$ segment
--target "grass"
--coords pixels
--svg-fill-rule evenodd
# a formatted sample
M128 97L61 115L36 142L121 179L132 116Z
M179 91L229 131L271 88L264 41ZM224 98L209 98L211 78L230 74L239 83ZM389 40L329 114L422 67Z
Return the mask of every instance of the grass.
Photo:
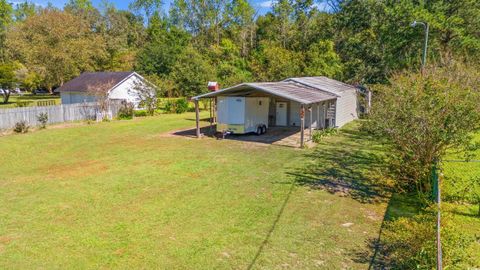
M58 96L41 94L35 95L31 94L27 94L22 96L14 95L10 96L9 101L7 104L3 104L3 100L0 96L0 109L5 108L13 108L17 107L17 102L28 102L28 106L37 106L37 102L40 101L47 101L51 100L54 101L58 106L61 102L60 97Z
M327 138L317 148L306 150L206 138L201 140L165 135L168 131L194 126L194 114L164 115L130 121L118 121L61 129L49 129L23 135L0 136L0 152L2 156L0 182L0 269L33 268L82 268L241 269L319 268L328 269L367 269L374 250L368 244L378 236L388 201L388 178L383 176L382 148L358 131L355 125L348 126L337 135Z

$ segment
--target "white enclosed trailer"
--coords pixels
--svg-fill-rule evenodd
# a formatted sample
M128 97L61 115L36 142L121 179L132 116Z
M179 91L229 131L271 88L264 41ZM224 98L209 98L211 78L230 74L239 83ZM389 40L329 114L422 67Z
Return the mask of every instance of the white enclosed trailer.
M219 96L217 99L217 132L230 132L234 134L240 134L253 133L262 134L266 132L268 125L269 104L270 100L268 97L245 97L223 96Z

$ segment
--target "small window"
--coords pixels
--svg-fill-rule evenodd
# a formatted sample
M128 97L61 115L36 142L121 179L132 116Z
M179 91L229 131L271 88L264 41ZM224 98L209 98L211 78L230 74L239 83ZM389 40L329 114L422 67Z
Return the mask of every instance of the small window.
M262 106L262 101L259 101L259 106Z

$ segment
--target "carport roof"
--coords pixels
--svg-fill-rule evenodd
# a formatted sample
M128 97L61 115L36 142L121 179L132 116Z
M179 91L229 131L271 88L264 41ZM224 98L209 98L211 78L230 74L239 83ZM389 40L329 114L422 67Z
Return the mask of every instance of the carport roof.
M193 97L194 101L203 98L209 98L224 95L236 95L240 96L249 94L255 91L261 92L301 103L306 105L320 102L328 100L332 100L338 97L334 94L300 83L291 81L286 81L282 82L249 83L245 83L218 91L205 94Z

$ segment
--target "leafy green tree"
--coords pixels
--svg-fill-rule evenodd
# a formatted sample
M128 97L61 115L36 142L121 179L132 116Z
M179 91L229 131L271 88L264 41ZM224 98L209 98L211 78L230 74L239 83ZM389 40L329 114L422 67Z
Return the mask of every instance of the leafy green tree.
M179 59L173 67L171 77L175 83L175 91L185 97L191 97L203 93L207 91L207 85L208 81L215 81L215 72L212 67L204 57L197 51L193 47L189 46L179 58Z
M254 46L254 42L256 26L254 18L255 14L254 8L250 5L248 1L244 0L234 0L228 3L226 8L227 10L226 26L228 34L232 40L234 40L240 47L241 56L244 57L250 56L249 55Z
M192 0L174 0L170 10L170 18L173 24L191 33L194 38L193 40L202 48L208 48L209 45L214 44L219 44L221 39L223 36L227 1L217 0L200 1Z
M104 38L106 45L106 49L108 53L108 57L107 62L102 63L103 69L113 71L118 71L133 70L136 63L136 54L143 46L145 39L145 30L143 24L143 18L139 17L128 11L117 10L113 5L106 2L104 4L102 17L102 24L99 31Z
M17 81L16 73L15 73L17 69L17 65L14 63L2 63L4 64L0 64L0 89L4 90L0 93L2 95L3 101L4 104L8 103L12 88L16 85Z
M64 12L50 9L46 9L37 14L28 18L23 22L18 23L14 25L9 33L7 40L8 50L13 57L20 60L30 70L42 77L42 85L46 87L52 93L54 87L59 86L84 71L91 71L99 69L99 64L106 58L105 43L101 36L91 31L88 22L68 12Z
M209 58L211 59L211 64L217 67L216 71L218 80L222 86L226 87L238 84L244 82L252 80L252 75L248 68L248 63L241 55L241 51L235 43L231 39L223 38L219 46L212 46L210 50Z
M26 1L25 2L16 4L15 7L14 11L14 15L15 21L23 21L27 18L34 15L36 13L37 9L36 5L33 3Z
M3 64L6 60L5 51L5 40L6 38L7 28L12 21L12 14L13 10L11 4L10 4L5 0L0 0L0 60Z
M273 6L273 14L275 18L275 25L276 35L279 41L283 48L287 48L290 43L292 36L292 31L293 25L292 20L294 9L293 5L291 0L280 0L275 2Z
M312 44L307 52L305 57L306 67L304 73L309 76L325 76L333 78L337 78L341 77L342 69L342 65L340 57L337 54L334 49L334 45L333 41L319 41L319 42Z
M130 6L130 8L136 11L143 11L147 18L151 18L149 17L156 13L161 14L163 4L163 0L134 0L129 6Z
M174 65L179 61L179 57L182 55L190 40L189 36L186 32L175 27L168 27L166 22L158 16L153 16L149 23L147 30L148 36L148 42L145 46L139 53L137 57L137 62L136 69L141 72L148 75L158 75L162 77L167 76L171 73Z
M252 64L252 69L260 80L265 81L276 81L285 79L291 77L300 76L303 66L303 59L301 53L295 52L284 48L280 45L265 42L261 45L261 49L257 51Z

